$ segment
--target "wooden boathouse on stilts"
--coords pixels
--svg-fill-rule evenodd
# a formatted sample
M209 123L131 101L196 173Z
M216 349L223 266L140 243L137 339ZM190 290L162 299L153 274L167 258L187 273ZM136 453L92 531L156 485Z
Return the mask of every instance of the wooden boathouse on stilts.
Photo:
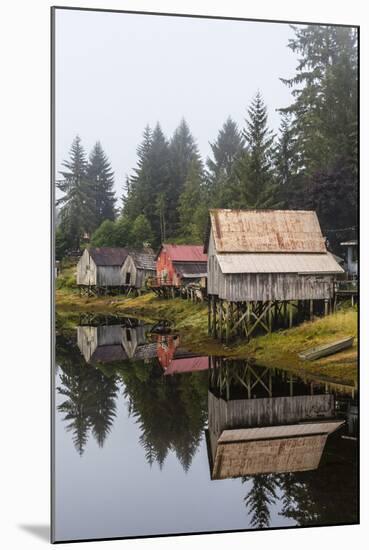
M214 209L209 212L210 217L204 251L208 253L208 333L222 341L228 341L236 337L250 338L259 329L270 332L277 326L292 326L295 317L311 318L317 313L327 314L332 310L334 302L334 278L343 271L332 254L327 250L316 213L312 211L272 210L242 210Z

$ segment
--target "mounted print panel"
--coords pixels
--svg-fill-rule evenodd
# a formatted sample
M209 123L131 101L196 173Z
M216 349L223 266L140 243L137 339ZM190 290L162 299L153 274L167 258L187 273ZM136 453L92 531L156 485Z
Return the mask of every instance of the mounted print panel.
M358 26L297 23L69 8L52 8L53 194L54 318L52 388L52 542L62 542L348 524L358 524L358 167Z

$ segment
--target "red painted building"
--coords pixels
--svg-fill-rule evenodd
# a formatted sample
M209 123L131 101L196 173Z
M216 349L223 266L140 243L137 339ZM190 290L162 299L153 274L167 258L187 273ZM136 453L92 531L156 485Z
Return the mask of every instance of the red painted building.
M203 245L186 245L162 244L160 249L156 257L156 270L157 278L160 282L160 284L174 286L180 286L183 282L188 281L199 280L206 277L207 273L207 254L203 253Z

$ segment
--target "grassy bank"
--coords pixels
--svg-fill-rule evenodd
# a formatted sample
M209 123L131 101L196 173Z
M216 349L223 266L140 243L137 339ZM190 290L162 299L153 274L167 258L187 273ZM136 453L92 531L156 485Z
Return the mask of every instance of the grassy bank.
M205 304L195 304L179 298L169 300L157 299L152 292L132 299L123 296L91 298L81 297L75 289L59 288L56 295L57 311L67 316L69 312L95 312L133 316L152 322L162 319L172 320L174 328L181 334L181 344L191 351L206 354L219 355L237 358L251 358L261 365L283 369L349 384L355 384L357 379L357 339L353 348L322 359L310 362L300 361L297 354L302 350L352 335L357 336L357 312L352 309L343 310L327 317L304 323L297 327L258 337L247 343L239 341L229 346L216 342L207 335L207 308Z

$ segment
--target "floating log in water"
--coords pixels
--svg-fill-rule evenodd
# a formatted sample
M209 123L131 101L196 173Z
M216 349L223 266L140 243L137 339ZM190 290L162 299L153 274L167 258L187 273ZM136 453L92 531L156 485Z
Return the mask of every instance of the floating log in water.
M344 339L327 344L321 345L304 351L298 354L299 358L305 360L313 360L318 359L325 356L331 355L348 348L353 345L354 337L349 337Z

